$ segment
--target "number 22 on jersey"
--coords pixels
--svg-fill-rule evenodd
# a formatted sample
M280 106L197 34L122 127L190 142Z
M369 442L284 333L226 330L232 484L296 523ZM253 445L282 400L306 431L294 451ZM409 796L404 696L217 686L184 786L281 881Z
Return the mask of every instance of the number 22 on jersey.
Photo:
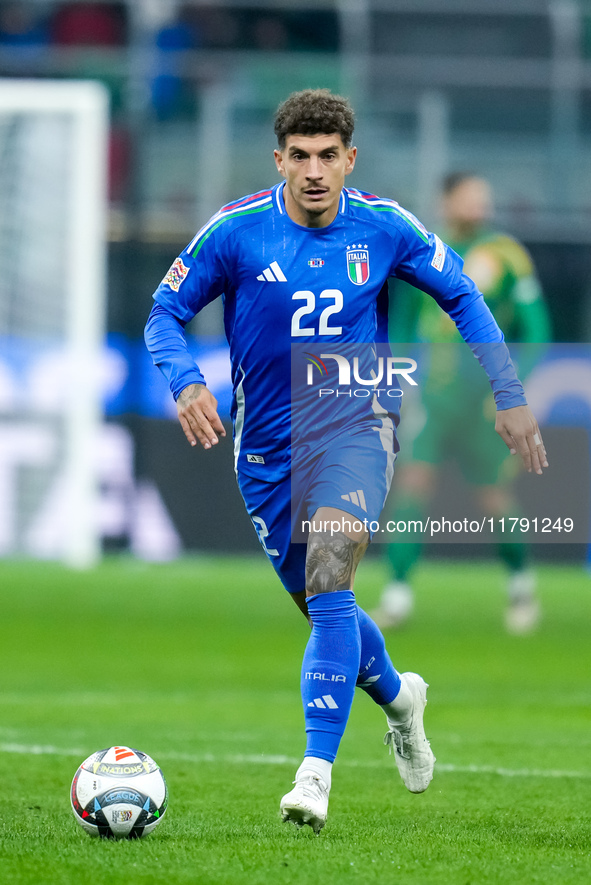
M330 299L330 303L320 312L318 330L313 326L306 325L305 319L316 310L316 296L312 291L302 290L295 292L292 296L293 301L301 300L306 303L297 308L292 316L291 331L291 337L304 337L317 335L330 335L334 336L342 334L342 326L330 326L329 321L332 316L339 313L343 308L343 293L337 289L325 289L319 294L319 299Z

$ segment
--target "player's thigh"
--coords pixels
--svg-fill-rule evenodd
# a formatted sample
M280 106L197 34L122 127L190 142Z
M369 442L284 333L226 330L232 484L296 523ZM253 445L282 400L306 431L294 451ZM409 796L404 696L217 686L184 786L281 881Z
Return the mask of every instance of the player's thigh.
M352 537L361 537L366 531L370 537L378 530L378 523L392 480L395 456L387 440L370 425L337 438L315 463L314 468L310 473L304 501L305 509L310 518L322 508L329 508L346 514L340 519L349 520L343 531Z
M394 455L384 447L377 433L369 427L363 432L349 433L334 441L332 446L318 459L310 476L306 499L306 509L311 516L306 561L306 587L308 595L353 588L356 569L367 547L370 536L379 530L379 520L392 478Z
M291 594L301 593L305 588L305 571L306 543L294 543L293 536L291 485L289 476L277 482L264 482L241 473L238 478L238 484L249 516L257 533L261 546L284 586Z

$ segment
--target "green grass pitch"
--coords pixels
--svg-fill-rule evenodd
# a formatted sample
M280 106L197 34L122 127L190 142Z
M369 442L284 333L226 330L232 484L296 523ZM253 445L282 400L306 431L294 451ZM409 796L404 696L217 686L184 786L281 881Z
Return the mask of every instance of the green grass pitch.
M168 565L148 565L125 559L110 559L90 573L75 573L53 564L0 562L0 882L37 885L187 883L248 885L408 883L442 885L590 883L591 879L591 578L582 568L543 566L539 571L544 620L536 635L517 639L502 632L503 574L499 566L486 563L424 563L417 577L417 614L411 626L386 640L397 667L419 671L431 685L425 723L438 760L433 784L419 797L406 792L382 741L385 725L382 713L359 691L335 769L328 822L320 836L279 822L279 798L288 790L303 751L303 716L299 694L299 668L309 628L261 556L252 558L191 558ZM165 771L170 793L169 811L155 832L142 841L116 843L89 838L76 824L69 808L69 785L77 765L92 751L114 744L130 744L152 755ZM377 601L383 576L378 560L362 563L356 589L360 603L369 608Z

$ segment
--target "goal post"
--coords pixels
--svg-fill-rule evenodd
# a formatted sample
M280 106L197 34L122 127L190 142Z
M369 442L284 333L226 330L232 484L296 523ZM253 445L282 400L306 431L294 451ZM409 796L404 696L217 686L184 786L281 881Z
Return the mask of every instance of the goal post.
M4 378L4 396L0 389L0 485L12 492L3 506L13 508L0 518L0 555L23 555L62 559L73 567L89 567L100 557L96 447L102 418L100 367L105 334L108 93L102 85L92 81L0 80L0 385ZM24 438L32 434L45 441L33 457L19 460L17 427ZM54 366L53 384L47 397L47 366ZM2 445L2 435L11 434L12 444Z

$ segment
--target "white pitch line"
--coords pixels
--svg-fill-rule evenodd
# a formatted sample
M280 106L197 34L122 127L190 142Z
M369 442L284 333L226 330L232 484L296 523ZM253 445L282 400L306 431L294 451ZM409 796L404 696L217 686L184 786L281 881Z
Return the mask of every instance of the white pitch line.
M531 769L518 769L514 770L501 767L489 766L444 764L436 764L436 772L441 773L493 774L503 777L512 778L518 777L531 778L564 779L562 778L577 779L591 779L591 772L580 772L574 771Z
M0 745L0 752L10 754L33 755L50 755L73 756L81 756L85 759L88 754L83 750L79 750L75 748L65 749L59 748L49 745L26 745L14 743L4 743Z
M511 769L486 765L458 765L450 763L436 763L436 773L467 774L490 774L508 778L583 779L591 779L591 772L583 772L547 769ZM173 751L156 754L158 758L173 761L182 761L194 764L237 764L277 766L282 765L298 766L302 759L281 755L229 754L225 755L180 753ZM50 745L28 745L16 743L0 743L0 753L26 755L41 755L74 756L82 760L90 755L87 750L72 748L61 748ZM376 760L340 760L339 765L343 767L358 768L384 768L385 762Z

